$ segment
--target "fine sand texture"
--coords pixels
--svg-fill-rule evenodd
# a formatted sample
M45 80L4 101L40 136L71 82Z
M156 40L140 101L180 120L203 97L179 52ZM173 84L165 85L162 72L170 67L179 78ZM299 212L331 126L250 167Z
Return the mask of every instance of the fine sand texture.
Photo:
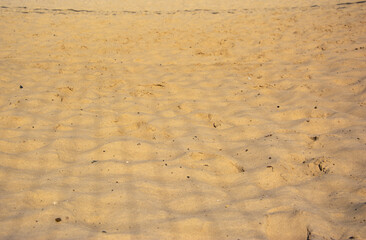
M208 240L327 240L366 239L366 1L212 0L185 1L181 0L134 1L0 0L0 239L25 239Z

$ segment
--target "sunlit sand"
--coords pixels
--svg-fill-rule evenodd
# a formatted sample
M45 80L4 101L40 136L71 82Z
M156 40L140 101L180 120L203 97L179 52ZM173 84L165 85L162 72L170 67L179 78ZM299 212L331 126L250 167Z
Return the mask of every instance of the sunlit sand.
M160 0L156 1L70 1L0 0L0 239L142 239L273 240L366 239L365 168L366 126L365 91L366 67L366 1L225 1L221 0L199 1Z

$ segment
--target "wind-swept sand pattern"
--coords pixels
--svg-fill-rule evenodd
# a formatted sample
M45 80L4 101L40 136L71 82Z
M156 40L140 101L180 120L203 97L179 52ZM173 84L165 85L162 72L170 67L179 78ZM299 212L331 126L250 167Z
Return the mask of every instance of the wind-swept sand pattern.
M261 3L252 1L219 1L188 3L173 0L165 5L130 1L123 4L111 0L103 6L100 2L74 3L70 1L8 1L0 0L0 239L290 239L366 239L366 196L365 183L366 129L366 48L366 2L328 1L274 1Z

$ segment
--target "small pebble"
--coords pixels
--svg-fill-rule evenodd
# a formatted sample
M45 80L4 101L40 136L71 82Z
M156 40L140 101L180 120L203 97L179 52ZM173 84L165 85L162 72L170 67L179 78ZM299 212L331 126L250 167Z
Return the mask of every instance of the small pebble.
M312 137L311 138L310 136L311 140L316 141L318 140L318 137L316 136Z

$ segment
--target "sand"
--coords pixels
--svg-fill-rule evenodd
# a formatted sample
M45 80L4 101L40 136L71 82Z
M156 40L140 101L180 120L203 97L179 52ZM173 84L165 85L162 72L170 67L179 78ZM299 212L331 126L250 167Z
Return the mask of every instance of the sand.
M366 158L366 2L346 1L262 1L216 0L202 1L164 0L90 1L0 0L0 239L226 239L297 240L366 239Z

